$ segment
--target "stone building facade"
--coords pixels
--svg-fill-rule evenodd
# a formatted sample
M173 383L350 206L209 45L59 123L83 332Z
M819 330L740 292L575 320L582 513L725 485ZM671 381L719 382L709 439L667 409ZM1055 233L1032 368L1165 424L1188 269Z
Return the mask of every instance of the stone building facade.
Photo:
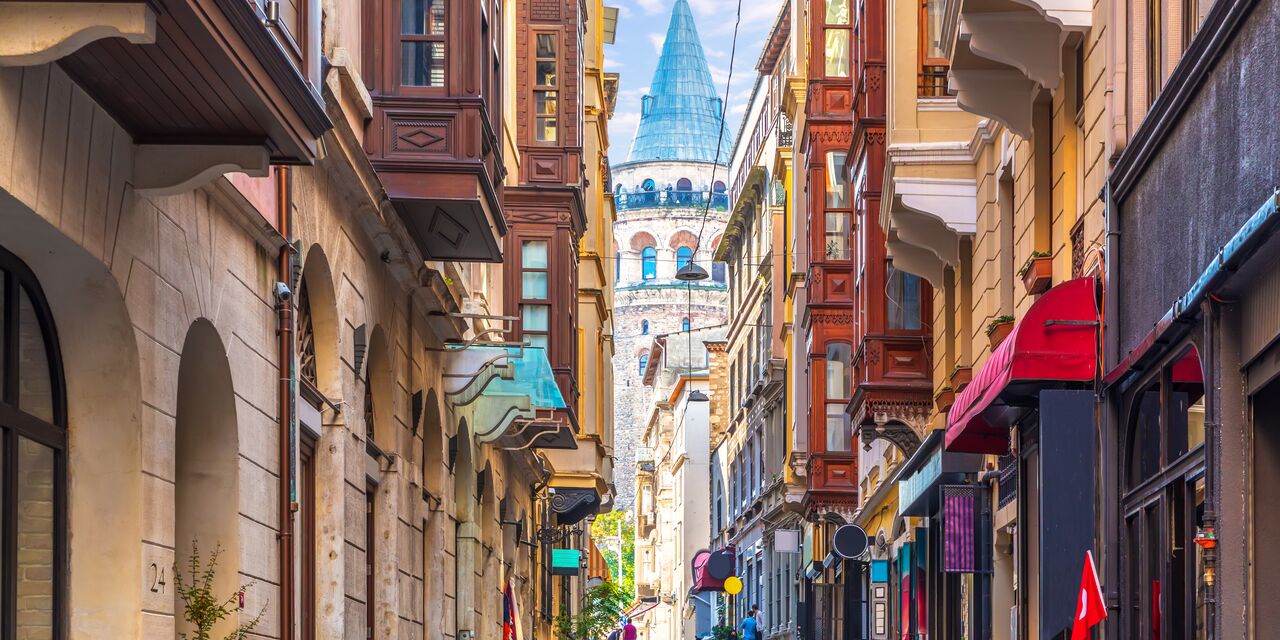
M450 56L445 69L373 65L374 52L389 46L377 25L394 23L397 37L410 3L292 3L270 19L260 4L171 1L89 8L72 2L0 8L0 436L4 520L2 580L17 587L0 590L0 638L173 638L191 631L175 586L197 544L204 555L221 547L214 588L222 598L242 590L242 608L213 629L217 638L261 614L252 638L495 639L503 632L505 595L513 599L527 637L546 637L562 605L575 609L587 572L551 575L550 545L594 555L586 520L610 498L608 377L582 376L562 386L540 349L511 349L522 328L507 323L503 282L520 277L500 250L507 227L500 194L520 180L513 132L526 117L515 100L484 102L516 87L513 63L487 85L468 83L494 62L487 54ZM579 153L596 189L575 181L587 225L611 218L611 193L600 179L608 141L600 133L612 107L601 51L617 14L595 0L565 14L564 68L581 69L573 87L594 112ZM422 11L423 40L459 52L463 39L484 33L493 56L515 50L517 0L505 0L476 11ZM608 297L593 318L587 358L607 354ZM545 276L565 279L579 267L576 245ZM550 413L568 410L594 417L578 430ZM518 408L516 421L493 420L495 409ZM434 114L431 120L397 119L415 108ZM418 86L413 95L392 95L399 85ZM563 326L556 335L577 337L578 326ZM592 286L608 289L607 271Z
M649 395L641 380L654 337L724 324L728 293L722 266L712 265L712 257L727 219L727 160L731 145L722 124L722 103L715 91L687 0L677 0L649 94L645 98L641 121L627 161L613 166L614 191L619 215L613 227L617 260L615 264L615 349L614 353L618 507L627 510L633 504L635 453L643 428ZM710 278L693 282L676 280L676 272L690 260L707 270Z

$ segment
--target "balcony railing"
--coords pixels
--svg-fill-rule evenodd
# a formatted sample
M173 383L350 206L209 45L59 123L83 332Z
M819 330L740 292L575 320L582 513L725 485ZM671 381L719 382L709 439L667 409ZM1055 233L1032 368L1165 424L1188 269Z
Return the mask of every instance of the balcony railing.
M933 98L951 97L955 91L949 86L948 77L949 65L924 65L918 75L918 97Z
M661 208L699 207L706 206L709 202L711 209L722 210L727 210L729 201L728 194L723 192L666 190L635 190L630 192L618 192L616 196L617 209L622 210L628 209Z

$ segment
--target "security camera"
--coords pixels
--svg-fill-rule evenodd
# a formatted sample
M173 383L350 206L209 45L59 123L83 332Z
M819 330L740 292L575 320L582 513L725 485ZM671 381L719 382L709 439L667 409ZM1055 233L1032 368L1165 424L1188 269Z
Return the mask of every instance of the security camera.
M275 299L279 302L286 302L290 300L293 294L289 287L283 282L278 282L274 284L273 292Z

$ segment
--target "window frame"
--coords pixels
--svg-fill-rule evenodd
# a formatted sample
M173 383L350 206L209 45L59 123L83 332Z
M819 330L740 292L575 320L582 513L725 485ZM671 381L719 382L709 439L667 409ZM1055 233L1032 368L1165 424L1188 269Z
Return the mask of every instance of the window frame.
M547 234L530 233L523 234L516 238L516 271L520 276L515 284L516 288L515 298L520 319L517 339L522 342L526 342L528 336L545 336L545 347L549 357L554 341L554 324L553 301L555 297L553 273L554 255L554 237ZM525 273L544 274L546 285L546 298L526 297L523 285ZM540 242L546 245L546 267L526 267L524 254L526 243ZM525 326L524 317L525 307L547 307L547 321L545 330L531 330Z
M852 181L849 176L843 176L844 206L830 204L831 181L841 179L845 165L848 161L848 151L841 149L828 149L822 152L823 164L821 168L822 199L821 236L821 260L827 262L853 263L857 247L854 243L854 232L855 220L853 204L854 196ZM828 217L833 214L842 214L846 221L846 228L843 235L844 257L832 257L827 250L833 232L829 227ZM839 157L841 166L835 166Z
M851 454L855 452L849 415L844 410L849 403L852 392L853 360L853 345L849 341L832 339L826 342L824 346L821 390L822 394L822 436L820 444L824 453ZM830 375L833 347L844 347L848 360L843 362L844 368L843 378L849 383L842 386L845 396L837 397L830 396L828 390L831 384ZM834 407L842 416L842 427L848 430L845 449L830 449L829 419L834 415L831 411Z
M563 126L562 117L564 111L562 107L563 91L561 85L562 70L563 66L561 52L563 45L562 30L553 28L540 28L530 31L530 50L528 58L530 62L530 96L531 100L529 112L531 131L530 141L536 145L552 146L561 144ZM552 62L555 66L554 83L549 85L539 84L538 63ZM540 94L547 94L553 96L555 101L555 111L553 115L542 114L538 112L538 99ZM540 57L538 47L538 40L543 36L549 36L556 47L549 57ZM540 137L544 130L541 126L541 120L554 120L554 136L548 140Z
M940 98L951 97L947 75L950 62L946 57L934 58L927 56L931 48L929 41L929 28L930 24L929 7L932 2L940 2L944 0L919 0L917 39L918 78L917 87L917 97L926 98ZM941 77L940 83L936 83L931 79Z
M657 280L657 256L656 247L652 246L647 246L642 248L641 252L642 270L642 281Z
M400 95L432 96L445 94L450 80L449 66L450 56L449 36L451 31L451 23L454 13L449 5L452 0L424 0L427 4L437 1L442 2L444 6L441 34L404 34L402 25L405 0L394 0L386 18L387 40L392 41L383 46L390 52L391 64L390 76L388 84ZM443 50L443 63L442 79L440 85L423 85L405 84L403 74L403 49L406 42L416 42L439 43Z
M813 44L818 50L815 56L815 62L819 67L817 76L823 79L847 81L851 80L854 72L854 41L852 28L854 20L854 12L856 0L834 0L844 2L848 16L848 21L844 23L830 23L826 21L827 15L827 3L833 0L817 0L819 6L815 20L819 33ZM846 75L829 75L828 70L827 39L828 33L844 32L846 40L845 63L847 71Z
M0 309L0 340L4 341L0 362L4 375L0 388L0 439L3 443L3 467L0 471L0 510L3 514L4 537L0 552L4 559L0 585L0 637L17 637L17 592L18 520L15 514L18 507L19 442L22 438L50 450L53 457L53 587L51 613L53 638L66 638L67 587L69 575L67 525L67 415L65 379L59 340L52 312L37 277L19 258L0 247L0 278L3 282L4 305ZM24 290L43 340L49 379L52 422L23 411L19 406L18 391L20 377L18 317L20 294Z

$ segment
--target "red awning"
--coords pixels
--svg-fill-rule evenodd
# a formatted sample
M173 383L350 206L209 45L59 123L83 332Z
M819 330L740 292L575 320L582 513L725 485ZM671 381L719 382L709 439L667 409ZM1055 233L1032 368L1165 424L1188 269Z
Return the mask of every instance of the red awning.
M957 452L992 454L1005 454L1009 447L1009 430L1021 407L1034 406L1039 389L1050 387L1056 388L1094 382L1098 369L1098 314L1095 278L1072 279L1051 289L1035 302L1004 341L997 347L971 382L957 397L948 415L945 450Z

